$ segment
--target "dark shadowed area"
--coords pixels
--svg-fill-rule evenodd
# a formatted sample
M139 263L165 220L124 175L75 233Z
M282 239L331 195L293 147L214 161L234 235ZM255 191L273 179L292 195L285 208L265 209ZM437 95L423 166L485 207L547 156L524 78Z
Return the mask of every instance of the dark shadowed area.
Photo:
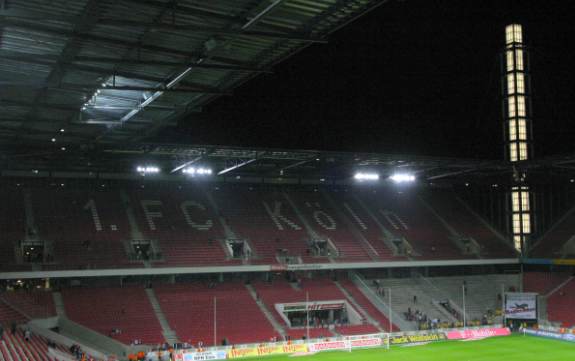
M536 2L532 1L411 1L389 2L332 35L327 45L313 45L274 68L274 74L261 75L235 90L233 96L221 97L204 109L205 117L183 119L177 127L165 130L159 139L195 143L400 153L466 157L502 158L502 141L499 52L503 44L505 24L515 21L523 24L526 42L532 51L530 55L533 85L535 156L572 152L575 129L571 117L575 88L575 75L572 68L575 63L573 13L574 7L571 1Z

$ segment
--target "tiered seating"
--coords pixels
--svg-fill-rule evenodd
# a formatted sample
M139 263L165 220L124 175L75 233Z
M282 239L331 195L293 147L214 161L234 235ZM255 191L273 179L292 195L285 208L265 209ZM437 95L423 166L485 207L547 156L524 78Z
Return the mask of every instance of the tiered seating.
M107 190L69 190L65 188L52 188L48 189L34 189L30 191L35 217L40 239L52 241L54 249L54 260L57 264L49 268L82 268L93 267L104 268L129 267L130 263L126 255L124 241L130 238L130 231L126 213L119 192Z
M277 263L276 256L278 250L283 249L287 250L289 255L301 255L304 261L313 262L318 260L306 256L308 247L306 241L309 237L293 210L280 191L269 190L247 187L236 187L230 186L211 191L221 213L236 234L237 238L246 238L255 249L256 259L251 263L261 263L266 264ZM278 204L280 214L288 220L276 219L277 225L269 214L265 207L269 207L270 212L274 212Z
M200 192L191 188L175 189L151 189L148 188L130 192L131 201L138 224L139 229L144 239L153 239L159 242L165 262L160 266L190 266L234 264L238 261L228 261L224 250L221 241L225 236L222 228L204 195ZM157 212L158 217L147 218L142 201L162 202L155 205L151 204L147 205L148 212Z
M562 218L547 232L537 241L532 251L533 256L540 257L559 258L561 255L562 248L566 242L568 242L571 238L575 236L575 208L573 208Z
M9 304L16 305L21 312L32 318L44 318L54 316L57 314L56 313L51 292L45 291L9 291L0 294L0 303L3 299Z
M431 212L423 204L415 191L403 192L388 190L383 190L368 192L362 192L358 190L358 195L362 197L363 201L371 207L373 213L377 215L384 226L395 235L399 237L405 237L414 248L416 253L420 254L422 259L457 259L464 258L455 244L451 241L449 232Z
M171 327L177 334L182 341L186 341L196 344L201 341L206 345L212 345L214 334L214 298L216 305L217 329L217 344L226 337L231 344L259 342L264 342L277 335L273 327L268 321L244 285L238 282L218 284L212 287L197 283L173 285L160 285L155 288L156 295L163 311Z
M565 281L570 277L569 273L557 272L526 272L523 277L524 291L527 292L535 292L541 295L546 295Z
M157 319L144 289L140 287L135 287L111 288L88 288L66 289L62 291L66 313L69 318L74 321L103 334L109 336L113 329L120 329L121 333L112 337L128 345L134 340L138 339L148 344L155 344L164 342L161 327Z
M548 319L553 322L561 322L563 327L571 327L575 326L575 313L573 310L575 303L575 277L573 279L552 295L547 300Z
M440 215L460 236L467 237L471 237L478 242L482 249L482 254L487 257L512 257L516 255L511 243L502 240L475 215L452 193L440 190L436 190L425 195L425 197L432 206Z
M26 230L25 195L30 195L34 227L28 227L31 237L46 242L46 249L53 252L54 259L44 264L44 269L105 268L144 267L143 262L127 259L131 253L129 241L135 239L150 239L162 251L163 259L152 262L152 266L236 265L242 261L231 260L222 239L233 236L248 240L253 252L252 264L276 264L278 251L286 251L287 255L299 257L306 263L330 262L329 258L311 256L309 242L312 237L327 239L340 253L339 261L362 262L403 259L393 256L382 237L405 238L414 248L413 259L459 259L464 258L447 229L413 190L402 193L392 189L364 190L357 188L348 192L342 189L314 191L307 188L237 185L211 186L210 193L216 203L216 210L209 201L206 192L199 185L147 186L141 189L127 183L124 191L110 187L95 187L92 183L74 188L57 184L2 188L0 196L10 207L0 208L0 268L13 270L30 269L29 265L18 264L15 250L19 241L24 239ZM487 251L487 256L508 257L514 254L511 247L507 247L474 215L450 194L437 193L428 197L430 205L439 211L452 227L462 234L475 238ZM569 225L575 217L573 213L547 234L541 244L561 238L561 245L575 233ZM128 195L133 212L128 212L121 193ZM369 213L373 214L388 232L383 232ZM220 218L225 219L232 232L221 226ZM364 203L369 209L368 213L360 203ZM149 201L145 207L141 201Z
M47 340L39 336L32 333L29 341L25 341L22 330L18 330L14 335L7 329L4 333L4 342L0 341L0 359L7 361L58 361L49 354L48 349ZM56 349L61 352L69 355L72 359L73 357L64 346L57 345Z
M0 323L5 325L9 325L13 322L19 323L25 321L26 321L26 317L12 308L1 300L0 301Z
M371 302L357 287L351 280L345 279L340 281L340 283L351 295L355 300L370 316L376 320L385 331L389 332L389 319L374 306ZM400 331L398 327L392 324L393 332Z
M362 233L364 237L370 244L377 253L378 257L382 260L387 261L395 259L402 259L405 257L394 257L391 249L383 242L384 235L380 228L368 213L363 208L353 196L351 192L346 191L344 192L330 192L329 194L333 199L337 200L339 208L354 225L356 229Z
M341 218L338 213L322 195L320 192L310 191L293 191L288 194L296 204L298 208L309 224L314 230L318 237L331 240L340 253L339 261L371 261L369 254L365 247L353 234L347 227L345 222Z
M16 261L15 256L15 248L20 240L24 240L26 226L24 208L21 191L19 187L2 186L0 192L0 198L2 201L2 205L0 208L0 270L10 269L14 271Z

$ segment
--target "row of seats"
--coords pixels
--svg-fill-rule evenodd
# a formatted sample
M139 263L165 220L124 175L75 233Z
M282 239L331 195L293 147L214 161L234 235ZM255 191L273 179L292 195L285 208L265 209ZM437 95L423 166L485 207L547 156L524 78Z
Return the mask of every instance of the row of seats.
M389 319L380 311L373 304L363 293L356 285L355 283L348 279L340 280L340 283L351 295L358 304L372 317L377 321L382 329L387 332L391 332L390 331ZM400 329L394 324L391 325L392 332L400 331Z
M533 292L537 293L541 295L546 295L553 290L559 286L569 278L570 274L566 272L525 272L523 278L524 292Z
M205 284L197 282L174 285L160 285L155 288L156 296L163 312L172 328L181 340L196 344L201 341L205 345L214 345L214 339L217 345L224 339L233 344L256 342L265 342L278 335L244 285L238 282L215 284Z
M511 257L515 255L512 245L506 241L504 237L497 233L485 223L475 215L463 201L452 193L441 190L437 190L424 195L430 207L437 211L444 221L456 232L456 236L474 239L481 247L481 254L487 257L492 257L496 258L503 257Z
M3 300L7 304L16 306L18 310L30 318L45 318L55 316L56 312L51 292L40 290L20 290L16 291L9 291L0 293L0 304Z
M6 331L2 340L0 340L0 359L7 361L58 361L58 359L52 356L48 350L48 343L46 339L33 333L31 333L29 340L26 340L22 330L18 330L15 334ZM68 356L71 360L74 358L64 346L60 345L55 345L57 351Z
M575 256L575 250L566 250L563 248L566 243L575 237L575 208L572 208L547 231L540 239L535 242L532 253L540 257L557 258L561 258L564 256Z
M18 323L26 321L26 317L20 313L0 299L0 323L6 325L10 325L13 323Z
M140 340L148 344L156 344L165 342L161 327L143 287L132 286L123 288L111 287L79 288L64 289L62 293L66 314L68 318L80 324L124 343L129 344L135 340Z
M465 257L452 239L453 235L445 225L445 220L456 228L460 234L475 238L483 247L484 257L498 257L513 256L513 251L474 214L469 211L451 192L428 197L427 201L437 212L432 212L417 192L400 192L390 189L370 190L327 190L270 188L233 185L204 188L188 187L129 189L106 189L72 190L65 188L34 188L3 191L1 195L12 207L0 209L0 264L16 264L15 250L19 240L26 238L46 241L54 257L45 264L45 269L96 267L100 268L141 267L143 262L128 259L129 245L127 241L134 239L148 239L156 241L157 249L163 256L162 260L151 264L156 267L174 266L238 264L239 260L232 260L222 240L233 237L247 240L252 250L252 264L276 264L278 250L285 250L290 256L300 256L305 263L328 262L325 257L313 257L308 242L314 238L328 240L340 255L336 260L361 262L401 260L405 257L393 256L392 239L406 239L413 248L412 259L458 259ZM24 209L33 210L27 218Z
M558 290L551 295L547 300L548 317L549 321L561 323L563 327L575 327L575 314L574 310L575 300L575 277L571 277L571 280Z

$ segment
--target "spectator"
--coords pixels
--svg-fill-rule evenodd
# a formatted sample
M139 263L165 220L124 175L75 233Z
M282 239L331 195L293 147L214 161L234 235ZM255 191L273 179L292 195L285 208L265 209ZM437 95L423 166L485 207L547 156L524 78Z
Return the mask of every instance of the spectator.
M413 297L413 303L416 304L417 302L417 297L415 294Z
M0 325L0 341L3 340L4 329L1 323Z
M31 333L29 329L26 329L24 333L24 338L26 342L29 342L31 337Z
M17 330L17 326L15 322L13 321L11 324L11 334L14 335L15 335Z

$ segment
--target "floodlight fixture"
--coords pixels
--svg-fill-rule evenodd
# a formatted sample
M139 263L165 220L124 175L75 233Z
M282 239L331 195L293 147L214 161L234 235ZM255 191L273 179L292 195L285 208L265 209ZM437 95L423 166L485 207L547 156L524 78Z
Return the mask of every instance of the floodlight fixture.
M191 176L207 176L212 175L213 172L212 169L203 167L187 167L182 170L183 173L188 175Z
M378 173L358 172L354 174L354 179L358 181L375 181L379 180L379 175Z
M389 177L393 182L398 183L410 183L415 181L416 179L415 175L407 173L395 173Z
M156 166L151 166L148 165L144 166L139 166L136 168L137 172L143 174L143 175L148 174L156 174L160 172L160 168Z

